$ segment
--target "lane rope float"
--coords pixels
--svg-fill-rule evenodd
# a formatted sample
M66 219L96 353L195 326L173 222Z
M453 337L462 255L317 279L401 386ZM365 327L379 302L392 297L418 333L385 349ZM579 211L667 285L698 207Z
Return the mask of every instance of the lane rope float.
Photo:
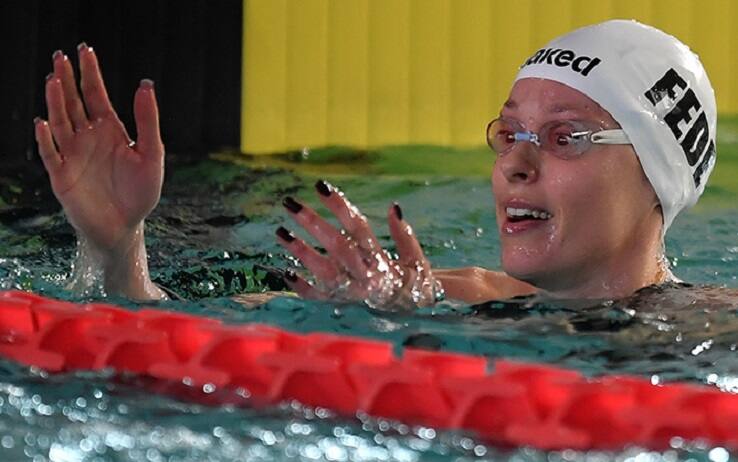
M0 292L0 357L53 372L107 369L138 374L164 382L183 382L196 387L246 389L253 398L271 403L295 399L306 405L327 408L348 416L360 411L370 415L438 428L469 430L497 445L531 446L546 450L565 449L618 449L631 444L654 449L668 448L671 438L702 439L714 445L738 448L738 396L706 386L683 384L654 385L643 377L614 376L592 379L573 371L545 365L496 360L490 373L486 357L405 348L400 358L394 354L392 343L324 333L299 334L262 324L228 325L214 319L154 309L132 311L106 304L74 304L20 291Z

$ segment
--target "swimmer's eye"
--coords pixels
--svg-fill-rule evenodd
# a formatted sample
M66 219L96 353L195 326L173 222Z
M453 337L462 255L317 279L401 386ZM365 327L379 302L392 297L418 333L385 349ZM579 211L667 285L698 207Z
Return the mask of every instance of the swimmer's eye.
M507 144L511 144L515 143L515 132L510 130L500 130L497 134L497 138L502 142Z
M572 144L577 144L588 140L588 136L591 132L578 132L574 133L562 133L554 134L555 140L553 142L560 146L568 146Z
M498 154L503 154L507 152L519 141L516 136L519 133L523 130L522 127L517 126L509 121L504 119L496 119L489 123L487 130L487 140L488 144L493 151Z
M571 124L564 122L547 128L546 132L546 137L548 149L566 155L570 155L578 153L581 148L585 148L589 145L588 141L592 131L578 129ZM573 149L575 152L567 152Z
M544 134L545 135L546 145L552 148L567 147L574 141L572 137L572 129L565 124L559 124L552 127L548 127Z
M560 134L556 136L556 138L555 143L559 146L567 146L573 141L571 135L564 135Z

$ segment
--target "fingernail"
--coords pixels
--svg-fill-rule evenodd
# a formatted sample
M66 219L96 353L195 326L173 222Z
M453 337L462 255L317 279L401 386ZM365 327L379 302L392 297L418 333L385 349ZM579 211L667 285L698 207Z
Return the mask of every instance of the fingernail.
M403 218L403 214L401 208L397 202L396 201L393 205L393 209L395 214L399 220L402 220Z
M49 81L54 77L54 73L52 72L48 74L47 75L45 78L46 81Z
M34 125L39 123L41 120L41 118L37 116L33 120Z
M303 206L292 198L293 197L288 196L283 200L283 204L290 212L294 213L298 213L302 210Z
M291 282L296 282L298 279L297 274L293 271L288 269L284 273L285 280L286 279Z
M61 50L56 50L52 55L52 60L55 60L59 58L63 57L63 54Z
M330 196L332 192L332 188L331 187L328 183L321 179L316 182L315 186L317 191L322 195L326 197Z
M276 235L280 238L289 243L293 242L295 239L295 235L285 228L281 226L276 230Z
M154 87L154 81L150 79L143 79L140 81L140 85L142 88L151 89Z
M78 52L80 52L88 48L88 45L84 42L82 42L78 44L77 47Z

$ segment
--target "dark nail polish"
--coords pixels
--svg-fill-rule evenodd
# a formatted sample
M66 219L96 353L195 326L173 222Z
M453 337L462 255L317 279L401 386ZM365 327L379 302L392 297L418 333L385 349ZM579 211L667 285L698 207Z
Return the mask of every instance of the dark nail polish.
M46 82L47 81L51 80L54 76L54 73L53 72L48 74L47 75L45 78Z
M395 202L393 205L394 212L398 219L401 220L403 219L403 214L401 209L398 203Z
M59 58L63 57L63 54L61 50L56 50L52 55L52 60L55 60Z
M292 197L288 196L282 202L284 206L285 207L291 212L296 214L300 212L301 211L303 207L299 202L295 201Z
M140 85L143 89L144 88L150 89L154 87L154 81L150 79L143 79L140 81Z
M82 42L78 44L77 48L78 52L80 52L88 48L88 45L84 42Z
M323 180L318 180L315 185L317 191L322 195L326 197L330 196L332 192L332 188L331 187L328 183Z
M280 280L284 279L284 270L275 267L267 266L259 264L255 264L253 267L254 271L262 271L272 278Z
M293 271L288 269L284 273L284 275L285 279L291 282L295 282L299 279L298 278L297 274Z
M295 239L295 235L285 228L280 226L276 231L276 235L280 238L289 243L293 242Z

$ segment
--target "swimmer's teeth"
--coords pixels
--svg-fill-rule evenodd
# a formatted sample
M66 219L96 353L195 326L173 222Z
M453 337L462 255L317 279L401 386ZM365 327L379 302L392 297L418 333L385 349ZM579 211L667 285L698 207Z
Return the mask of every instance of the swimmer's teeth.
M506 211L507 215L512 218L517 218L531 216L536 219L545 220L551 218L551 214L547 212L538 210L533 210L521 208L506 207Z

